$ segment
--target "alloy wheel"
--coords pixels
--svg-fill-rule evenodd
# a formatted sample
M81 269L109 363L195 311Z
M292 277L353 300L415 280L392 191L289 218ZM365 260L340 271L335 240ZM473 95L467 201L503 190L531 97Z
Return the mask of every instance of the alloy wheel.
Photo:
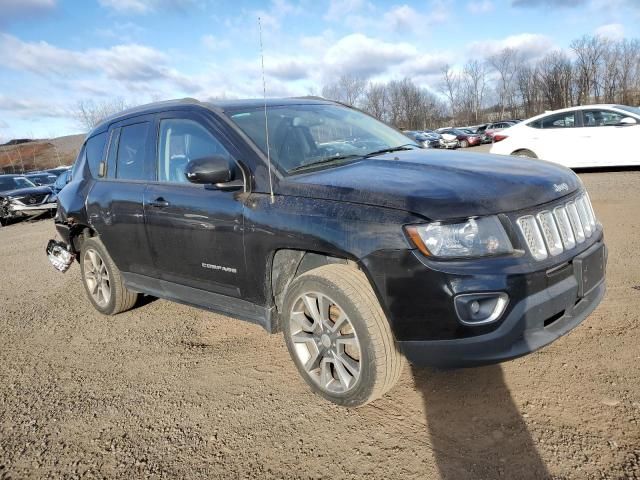
M83 261L84 269L84 279L88 290L96 304L101 307L105 307L109 303L111 296L111 286L109 274L104 261L100 255L96 250L90 248L85 253Z
M297 356L306 373L323 390L330 393L345 393L355 386L361 374L361 350L360 343L354 328L343 308L327 296L317 292L306 292L296 299L292 309L289 333Z

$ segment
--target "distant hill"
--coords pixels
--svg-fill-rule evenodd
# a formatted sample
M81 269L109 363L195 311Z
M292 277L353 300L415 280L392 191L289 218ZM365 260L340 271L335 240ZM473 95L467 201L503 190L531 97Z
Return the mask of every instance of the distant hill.
M0 146L0 172L5 173L21 172L23 165L25 171L46 169L64 165L71 165L75 160L85 138L85 134L78 134L49 139L22 139L11 141L4 145Z

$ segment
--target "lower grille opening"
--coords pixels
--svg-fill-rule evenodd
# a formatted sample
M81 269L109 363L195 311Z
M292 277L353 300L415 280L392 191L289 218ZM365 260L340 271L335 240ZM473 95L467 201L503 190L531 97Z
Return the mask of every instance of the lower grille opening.
M545 328L551 325L562 317L564 316L565 312L564 310L550 317L544 321L544 326Z

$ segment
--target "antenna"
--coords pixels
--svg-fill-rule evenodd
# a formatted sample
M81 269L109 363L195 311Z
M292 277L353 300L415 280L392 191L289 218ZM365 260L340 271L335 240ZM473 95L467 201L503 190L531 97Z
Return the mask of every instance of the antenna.
M273 189L272 175L272 171L270 152L269 134L268 127L267 102L266 95L266 85L264 69L264 54L262 36L261 20L258 16L259 37L260 41L261 67L263 88L264 108L265 124L266 146L267 150L268 172L269 179L270 199L272 204L275 201Z

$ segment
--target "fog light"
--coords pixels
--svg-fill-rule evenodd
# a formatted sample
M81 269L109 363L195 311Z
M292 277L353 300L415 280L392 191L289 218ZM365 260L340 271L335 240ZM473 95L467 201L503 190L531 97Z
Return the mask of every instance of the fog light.
M455 297L454 302L455 310L460 322L466 325L484 325L498 320L504 312L508 303L509 296L503 292L482 292L484 293L462 294Z

